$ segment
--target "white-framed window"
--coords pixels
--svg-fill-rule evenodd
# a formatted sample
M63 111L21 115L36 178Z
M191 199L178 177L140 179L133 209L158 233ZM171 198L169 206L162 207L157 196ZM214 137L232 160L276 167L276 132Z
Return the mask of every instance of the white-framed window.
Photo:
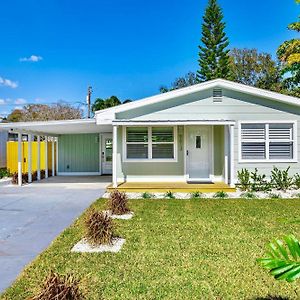
M123 153L125 161L176 161L176 146L177 126L130 126L128 127L123 127Z
M278 121L266 122L253 121L249 122L239 122L239 161L256 162L292 162L297 160L296 122L286 122Z

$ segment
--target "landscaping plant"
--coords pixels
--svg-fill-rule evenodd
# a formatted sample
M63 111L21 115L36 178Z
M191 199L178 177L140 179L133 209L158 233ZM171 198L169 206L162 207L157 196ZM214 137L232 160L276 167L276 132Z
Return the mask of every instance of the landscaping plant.
M143 192L142 195L143 200L144 199L148 199L155 198L155 195L148 192Z
M237 178L238 176L239 186L242 191L248 191L250 187L250 171L245 168L244 168L240 171L238 171Z
M203 193L198 191L195 191L191 193L190 196L191 199L198 199L202 197Z
M289 176L288 172L289 172L290 167L289 167L285 170L280 170L276 167L274 166L272 171L271 172L271 182L274 188L278 190L282 190L285 191L293 186L293 178Z
M282 198L280 194L274 193L270 193L269 196L271 199L281 199Z
M228 194L226 192L222 191L219 191L215 193L213 197L216 198L223 199L228 198Z
M175 199L175 196L173 192L172 191L168 191L164 194L164 198L173 199Z
M255 193L251 192L244 192L246 193L242 193L241 196L244 198L248 199L252 199L256 198L256 197Z
M0 179L4 178L5 177L9 177L10 176L10 172L5 168L0 168Z
M50 274L43 284L43 285L39 294L28 299L33 300L80 300L84 298L79 288L79 281L69 274L64 276L58 275L57 273L51 272Z
M112 244L113 236L113 230L114 228L112 220L108 214L104 212L95 210L93 209L88 213L85 221L86 229L86 238L90 244L97 246L104 244Z
M277 280L285 280L291 282L295 280L300 277L300 243L293 235L289 235L284 237L285 244L280 240L274 240L274 242L268 244L268 251L265 258L261 258L257 260L265 269L269 270L270 274Z
M297 172L294 176L294 180L293 183L296 189L300 189L300 174L298 173Z
M253 173L252 171L250 175L251 181L251 185L250 183L251 188L250 188L252 192L255 192L262 191L266 192L271 190L271 183L267 181L266 176L265 174L258 174L258 170L256 167Z
M128 207L128 200L127 196L125 192L121 192L117 190L114 190L114 191L110 193L110 196L108 200L108 208L111 212L113 214L120 215L128 213L130 210Z

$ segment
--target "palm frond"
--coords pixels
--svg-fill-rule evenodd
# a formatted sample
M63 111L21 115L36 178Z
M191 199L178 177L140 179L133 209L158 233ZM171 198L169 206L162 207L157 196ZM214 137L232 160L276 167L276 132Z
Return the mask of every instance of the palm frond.
M295 280L300 277L300 244L298 240L292 235L284 236L284 242L280 240L275 240L267 245L268 250L265 257L257 260L263 268L267 269L274 278L278 280L285 280L291 282Z

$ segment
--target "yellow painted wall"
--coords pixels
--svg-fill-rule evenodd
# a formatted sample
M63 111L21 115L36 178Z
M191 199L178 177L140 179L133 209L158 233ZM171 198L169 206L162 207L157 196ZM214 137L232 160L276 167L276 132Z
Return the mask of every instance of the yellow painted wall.
M18 172L18 142L10 141L6 144L7 154L7 169L12 173ZM28 142L22 142L22 172L24 173L28 172ZM37 142L32 142L32 172L37 171ZM40 154L40 162L41 170L45 170L45 142L40 142L41 151ZM48 142L48 170L52 170L52 142ZM56 164L56 146L55 149L55 155L54 159Z

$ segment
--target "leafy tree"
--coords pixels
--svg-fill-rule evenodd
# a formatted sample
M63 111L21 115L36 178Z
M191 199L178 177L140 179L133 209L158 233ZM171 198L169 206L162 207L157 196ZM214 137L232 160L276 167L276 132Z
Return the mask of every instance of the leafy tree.
M95 101L92 106L92 111L94 112L96 111L105 109L127 103L132 102L132 100L128 99L126 99L123 103L115 96L111 96L111 97L106 99L98 98Z
M179 89L185 87L191 86L198 83L196 74L195 73L190 71L185 76L176 78L174 82L171 85L171 87L163 86L160 87L160 92L163 93L174 90Z
M68 104L62 103L58 103L53 105L39 104L30 104L25 106L20 110L14 110L7 118L9 122L30 121L38 121L59 120L74 119L78 119L82 118L82 110L78 108L75 108Z
M232 76L233 80L240 83L265 89L272 90L280 92L282 88L281 81L281 75L280 68L277 62L273 60L271 55L267 53L260 53L255 49L241 49L235 48L230 51L230 64Z
M203 17L202 32L202 37L201 39L202 43L199 47L199 60L198 60L200 68L197 72L197 79L201 82L217 78L231 79L229 64L229 50L225 50L229 44L229 42L225 32L225 22L223 22L223 14L221 9L216 0L209 0L209 2Z
M290 40L289 40L282 43L277 50L277 55L282 64L282 72L286 77L284 80L284 85L290 92L293 95L300 97L300 38L295 38ZM288 26L288 29L295 31L299 33L300 31L300 16L299 21L292 23ZM298 0L295 2L300 3L300 1Z

